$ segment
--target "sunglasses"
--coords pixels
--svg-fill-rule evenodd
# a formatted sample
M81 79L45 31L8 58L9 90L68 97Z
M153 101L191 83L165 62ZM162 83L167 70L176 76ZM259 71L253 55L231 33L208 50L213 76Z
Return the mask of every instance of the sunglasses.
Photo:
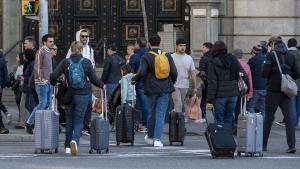
M81 38L88 38L90 36L86 35L81 35Z

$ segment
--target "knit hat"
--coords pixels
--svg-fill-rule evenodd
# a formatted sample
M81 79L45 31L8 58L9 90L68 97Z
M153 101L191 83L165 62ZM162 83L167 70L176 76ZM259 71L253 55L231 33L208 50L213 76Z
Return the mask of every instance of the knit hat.
M240 49L234 49L232 53L232 55L233 55L237 58L242 58L243 54L244 54L242 50Z
M256 45L255 47L254 45L251 52L256 53L258 53L262 51L262 47L260 45Z

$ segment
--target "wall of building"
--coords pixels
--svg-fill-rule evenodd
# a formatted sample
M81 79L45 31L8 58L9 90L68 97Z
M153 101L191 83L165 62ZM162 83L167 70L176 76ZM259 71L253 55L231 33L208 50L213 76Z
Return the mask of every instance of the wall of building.
M2 18L2 14L3 12L2 7L2 3L4 2L0 1L0 49L2 49L3 39L3 35L2 37L3 33L3 30L2 32L3 28L2 21L3 23Z

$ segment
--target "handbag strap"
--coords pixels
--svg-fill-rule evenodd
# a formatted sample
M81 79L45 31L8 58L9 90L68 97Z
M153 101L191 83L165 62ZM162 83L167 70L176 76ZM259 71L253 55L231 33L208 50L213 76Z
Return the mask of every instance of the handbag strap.
M280 63L278 59L278 58L277 54L274 50L273 53L275 57L279 70L281 75L282 75L282 71Z

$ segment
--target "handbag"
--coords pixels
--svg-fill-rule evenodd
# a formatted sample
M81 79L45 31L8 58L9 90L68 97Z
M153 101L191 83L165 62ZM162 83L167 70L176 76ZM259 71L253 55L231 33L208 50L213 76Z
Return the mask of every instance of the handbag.
M277 53L274 50L273 52L278 66L281 76L281 91L286 95L291 98L291 97L296 96L297 96L297 91L298 89L294 79L288 74L283 74L282 71L281 66L278 59ZM282 58L284 64L284 57L283 59Z
M245 96L248 92L249 88L244 79L245 76L244 73L239 72L241 73L239 73L238 86L240 96Z
M199 120L202 116L202 112L200 106L201 102L199 98L195 95L193 97L189 99L187 109L187 117L190 119L195 120Z

